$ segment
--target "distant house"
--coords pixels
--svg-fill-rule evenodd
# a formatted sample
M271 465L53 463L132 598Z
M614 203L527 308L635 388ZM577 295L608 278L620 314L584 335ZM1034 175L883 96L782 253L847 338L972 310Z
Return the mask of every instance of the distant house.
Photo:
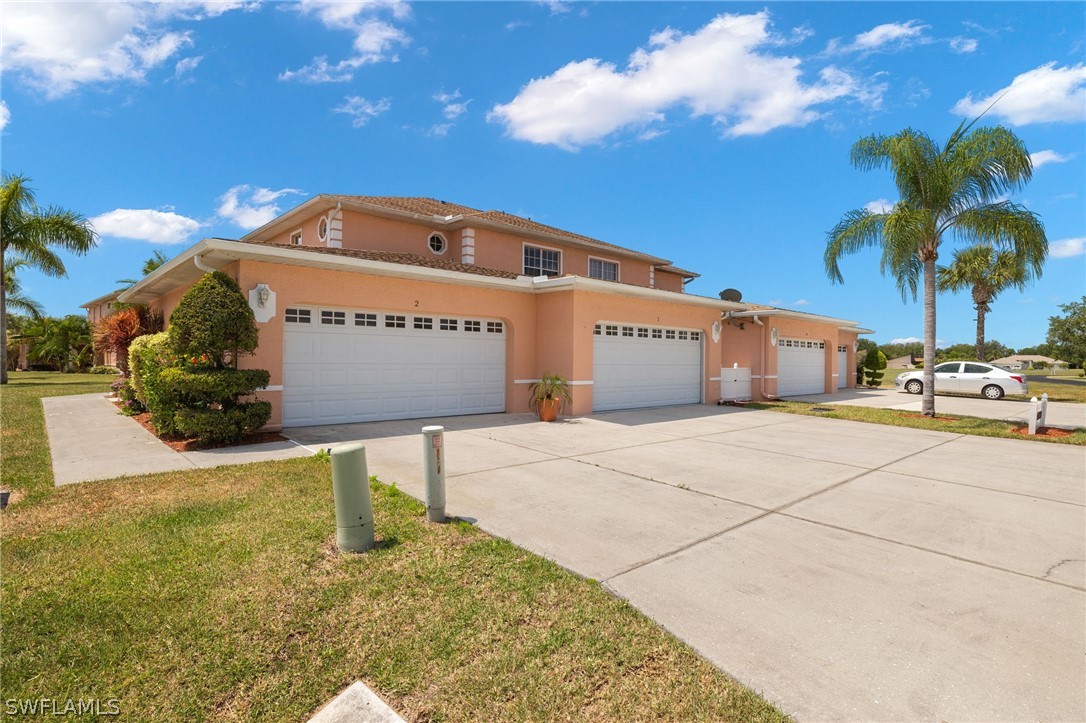
M1070 366L1068 362L1041 355L1029 354L1017 354L990 361L991 364L1007 368L1013 370L1020 370L1037 368L1039 364L1046 368L1066 368Z
M892 369L915 369L920 360L916 355L905 355L887 361L887 368Z

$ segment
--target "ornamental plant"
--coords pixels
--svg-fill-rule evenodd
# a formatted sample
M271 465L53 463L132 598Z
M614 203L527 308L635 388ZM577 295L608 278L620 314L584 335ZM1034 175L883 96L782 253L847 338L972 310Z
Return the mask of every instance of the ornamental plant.
M188 360L192 364L220 369L236 365L237 355L255 352L258 342L258 331L253 313L236 281L224 272L216 271L206 275L185 294L170 316L168 331L171 347L177 355Z
M887 366L887 360L885 354L880 350L868 351L864 364L866 381L869 386L876 387L880 385L884 375L884 371Z

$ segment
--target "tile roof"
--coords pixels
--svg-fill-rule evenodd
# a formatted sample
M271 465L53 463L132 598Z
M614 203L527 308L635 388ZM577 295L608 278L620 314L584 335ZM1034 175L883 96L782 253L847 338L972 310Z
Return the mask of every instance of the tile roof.
M614 244L578 234L501 211L494 210L484 211L461 205L424 197L365 196L331 195L329 199L365 204L404 212L444 217L449 216L462 215L466 218L474 218L493 223L504 225L516 230L534 232L567 239L592 246L610 249L632 255L653 259L657 257Z
M518 275L512 272L465 264L406 253L307 246L242 241L254 245L278 248L305 253L317 253L375 261L447 270L499 278L516 279Z

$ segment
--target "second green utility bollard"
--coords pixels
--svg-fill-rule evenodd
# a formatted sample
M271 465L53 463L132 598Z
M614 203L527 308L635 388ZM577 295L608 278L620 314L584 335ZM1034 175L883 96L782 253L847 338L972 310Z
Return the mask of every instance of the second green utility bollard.
M432 522L445 522L446 518L445 475L445 453L443 441L444 428L440 426L428 426L422 428L423 440L425 486L425 503L427 510L427 519Z
M374 547L374 528L366 454L364 445L356 443L336 447L331 451L332 477L337 527L336 534L337 545L341 551L363 552Z

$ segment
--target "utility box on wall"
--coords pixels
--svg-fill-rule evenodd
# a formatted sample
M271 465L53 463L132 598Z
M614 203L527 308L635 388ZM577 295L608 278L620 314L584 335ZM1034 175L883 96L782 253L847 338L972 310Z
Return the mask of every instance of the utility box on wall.
M751 368L726 367L721 369L720 383L721 387L721 397L723 401L748 401L752 399L751 392Z

